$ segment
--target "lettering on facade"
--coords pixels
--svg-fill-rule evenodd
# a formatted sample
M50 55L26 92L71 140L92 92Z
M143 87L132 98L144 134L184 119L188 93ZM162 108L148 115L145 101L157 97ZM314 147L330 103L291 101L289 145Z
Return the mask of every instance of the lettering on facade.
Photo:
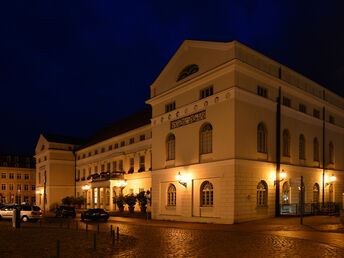
M171 121L170 125L170 129L174 129L183 126L199 121L206 119L206 111L204 110L199 112L198 112L182 118L172 121Z

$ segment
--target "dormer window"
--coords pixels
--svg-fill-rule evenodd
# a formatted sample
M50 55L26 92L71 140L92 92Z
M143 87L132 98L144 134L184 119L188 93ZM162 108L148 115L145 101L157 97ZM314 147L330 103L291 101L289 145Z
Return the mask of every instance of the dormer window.
M198 72L199 70L199 69L198 65L194 64L192 64L186 67L179 73L178 77L177 82L189 76L194 73Z

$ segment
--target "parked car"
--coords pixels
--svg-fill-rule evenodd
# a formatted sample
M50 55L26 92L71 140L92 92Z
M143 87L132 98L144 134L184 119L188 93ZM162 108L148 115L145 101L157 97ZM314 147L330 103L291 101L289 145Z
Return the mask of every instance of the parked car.
M55 217L70 217L68 216L75 218L76 216L76 214L75 207L71 206L61 206L57 208L55 212Z
M102 220L107 221L109 217L109 214L103 209L89 209L81 214L81 219L82 221L87 220Z
M12 219L13 215L13 209L17 207L20 211L20 217L23 222L26 222L30 220L38 220L42 218L42 213L41 209L37 206L29 205L20 205L10 204L12 205L7 205L3 206L0 210L0 218L3 219Z

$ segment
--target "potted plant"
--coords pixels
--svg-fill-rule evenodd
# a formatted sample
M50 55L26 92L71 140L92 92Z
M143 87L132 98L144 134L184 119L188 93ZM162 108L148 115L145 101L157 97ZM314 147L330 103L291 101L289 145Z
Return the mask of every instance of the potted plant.
M145 213L147 208L148 200L148 198L145 191L142 191L136 195L136 197L138 201L141 211L141 212Z
M65 205L69 205L68 206L72 204L73 203L73 199L75 199L71 196L67 196L62 199L62 203Z
M124 202L128 205L129 209L129 212L132 213L134 212L134 207L136 203L137 199L136 198L133 194L129 194L129 195L124 196Z
M74 198L72 199L72 203L74 204L76 208L80 209L82 204L86 203L85 202L85 198L82 196L78 196L80 197Z
M117 196L114 197L113 201L114 205L115 203L119 209L120 212L123 212L124 210L124 197L121 193L121 195Z

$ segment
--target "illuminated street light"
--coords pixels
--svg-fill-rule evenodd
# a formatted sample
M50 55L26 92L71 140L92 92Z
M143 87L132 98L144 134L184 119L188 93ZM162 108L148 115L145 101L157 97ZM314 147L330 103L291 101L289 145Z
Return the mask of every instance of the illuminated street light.
M187 179L185 175L181 175L181 172L178 172L178 176L177 174L176 179L177 180L179 184L184 185L182 186L187 187Z
M90 186L88 185L84 185L86 186L82 186L82 188L85 193L85 209L87 209L87 193L90 188Z

